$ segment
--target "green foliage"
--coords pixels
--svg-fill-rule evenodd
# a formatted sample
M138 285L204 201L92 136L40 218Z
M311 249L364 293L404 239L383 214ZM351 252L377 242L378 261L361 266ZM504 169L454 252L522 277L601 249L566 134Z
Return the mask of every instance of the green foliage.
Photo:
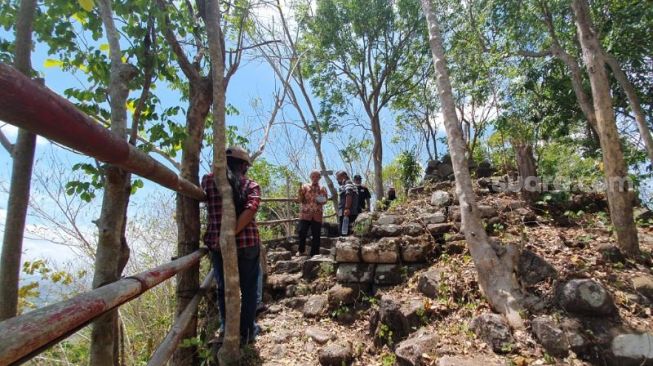
M400 177L404 190L414 187L420 176L422 170L417 160L416 155L414 151L402 151L397 158L397 161L400 167Z
M391 352L387 352L389 353L384 353L381 357L381 365L384 366L394 366L396 363L396 354Z

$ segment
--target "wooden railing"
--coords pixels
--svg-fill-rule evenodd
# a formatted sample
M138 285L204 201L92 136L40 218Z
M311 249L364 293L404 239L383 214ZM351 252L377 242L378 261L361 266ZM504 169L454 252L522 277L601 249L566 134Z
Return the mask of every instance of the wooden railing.
M201 188L179 176L165 166L103 128L93 119L79 110L71 103L47 88L28 78L10 66L0 62L0 120L42 136L104 162L116 165L128 171L188 197L201 201L206 197ZM16 364L24 362L74 333L102 315L138 297L148 290L184 270L198 263L206 253L207 249L200 249L193 253L139 274L127 277L64 301L0 322L0 365ZM182 332L191 320L203 295L212 287L213 275L209 272L200 289L177 319L170 331L154 353L148 365L163 365L169 360L181 340ZM298 217L258 222L263 226L294 222ZM297 198L263 198L262 202L297 202Z

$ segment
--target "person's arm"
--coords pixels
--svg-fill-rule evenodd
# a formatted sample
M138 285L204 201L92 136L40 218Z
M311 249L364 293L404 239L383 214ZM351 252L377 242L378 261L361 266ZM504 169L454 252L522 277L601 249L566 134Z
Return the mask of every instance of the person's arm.
M345 203L343 213L344 216L348 216L350 215L350 211L352 204L352 194L350 193L346 195Z
M254 218L256 214L256 211L251 209L245 209L239 216L237 220L235 231L236 235L242 231Z
M260 187L255 183L251 181L248 181L249 186L248 192L249 190L247 201L244 208L243 212L238 216L236 224L235 233L236 235L244 229L248 224L254 220L255 216L260 204L260 200L261 194Z

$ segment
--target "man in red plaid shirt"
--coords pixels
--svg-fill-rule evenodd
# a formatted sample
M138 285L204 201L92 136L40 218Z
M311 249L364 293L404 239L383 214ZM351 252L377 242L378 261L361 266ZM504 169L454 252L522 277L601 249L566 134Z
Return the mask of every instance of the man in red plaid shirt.
M243 344L248 343L255 338L255 320L257 301L257 281L259 273L260 238L255 220L255 216L259 206L261 194L259 185L245 176L250 164L249 154L240 147L230 147L226 151L229 181L234 191L234 203L236 207L237 222L235 228L241 296L241 335ZM218 290L218 304L223 325L225 320L224 275L222 258L220 250L219 239L222 214L222 200L213 173L203 176L201 185L207 196L208 223L204 239L205 244L211 249L211 254Z

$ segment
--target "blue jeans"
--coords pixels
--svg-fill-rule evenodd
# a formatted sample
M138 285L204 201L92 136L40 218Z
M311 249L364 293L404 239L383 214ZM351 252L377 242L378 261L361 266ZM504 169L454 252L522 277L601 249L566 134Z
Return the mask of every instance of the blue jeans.
M247 343L255 338L255 321L257 302L257 297L259 270L260 262L259 264L260 246L239 248L237 252L239 276L240 281L241 303L240 331L243 342ZM223 325L226 313L224 281L224 272L221 253L218 251L211 251L211 258L215 270L214 272L217 284L218 300L218 304L220 312L221 322Z

